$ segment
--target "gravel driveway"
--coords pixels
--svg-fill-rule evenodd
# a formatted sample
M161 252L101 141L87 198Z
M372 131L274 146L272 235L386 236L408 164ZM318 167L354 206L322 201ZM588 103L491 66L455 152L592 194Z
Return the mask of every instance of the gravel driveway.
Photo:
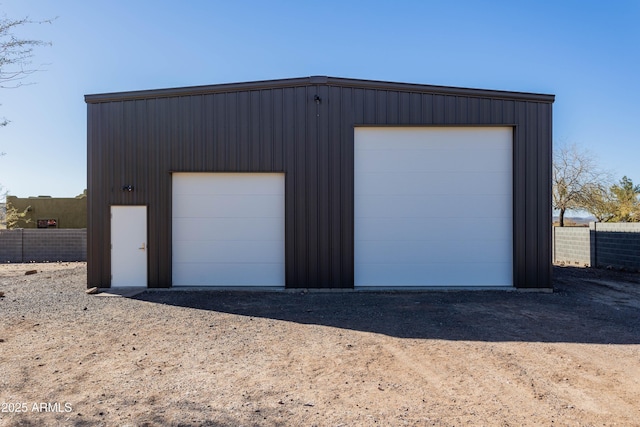
M0 425L201 425L218 426L327 425L640 425L640 275L612 271L555 267L555 293L497 292L230 292L148 291L129 298L85 295L86 267L83 263L0 265L0 356Z

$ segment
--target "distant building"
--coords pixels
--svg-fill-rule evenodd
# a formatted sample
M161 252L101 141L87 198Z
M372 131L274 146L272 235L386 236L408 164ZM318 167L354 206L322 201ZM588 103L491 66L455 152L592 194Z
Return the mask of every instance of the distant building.
M87 193L86 189L83 193L73 198L54 198L50 196L39 196L35 197L21 198L14 196L7 196L6 200L7 208L16 208L18 212L24 212L26 209L26 215L23 221L18 224L17 228L87 228Z

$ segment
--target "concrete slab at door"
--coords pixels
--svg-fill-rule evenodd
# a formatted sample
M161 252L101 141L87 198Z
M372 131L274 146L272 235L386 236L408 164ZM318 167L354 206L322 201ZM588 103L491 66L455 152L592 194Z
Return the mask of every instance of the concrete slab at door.
M147 287L147 206L111 206L111 272L112 278L111 287Z

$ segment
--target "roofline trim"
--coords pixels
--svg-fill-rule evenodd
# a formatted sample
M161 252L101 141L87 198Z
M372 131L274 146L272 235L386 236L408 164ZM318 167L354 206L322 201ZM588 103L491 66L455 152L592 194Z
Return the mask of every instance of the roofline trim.
M118 101L203 95L248 90L259 90L316 85L323 85L341 87L349 87L366 89L393 90L407 92L487 98L531 101L553 103L555 99L555 95L468 88L393 82L320 76L309 77L221 84L160 89L132 91L85 95L85 102L91 104Z

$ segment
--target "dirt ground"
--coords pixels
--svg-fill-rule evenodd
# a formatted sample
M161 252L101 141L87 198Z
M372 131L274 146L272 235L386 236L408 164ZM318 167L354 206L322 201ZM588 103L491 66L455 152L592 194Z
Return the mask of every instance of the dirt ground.
M137 426L155 425L194 426L462 426L629 426L640 424L640 275L600 270L555 267L555 293L495 292L237 292L149 291L130 298L85 295L86 265L82 263L0 265L0 379L0 425Z

